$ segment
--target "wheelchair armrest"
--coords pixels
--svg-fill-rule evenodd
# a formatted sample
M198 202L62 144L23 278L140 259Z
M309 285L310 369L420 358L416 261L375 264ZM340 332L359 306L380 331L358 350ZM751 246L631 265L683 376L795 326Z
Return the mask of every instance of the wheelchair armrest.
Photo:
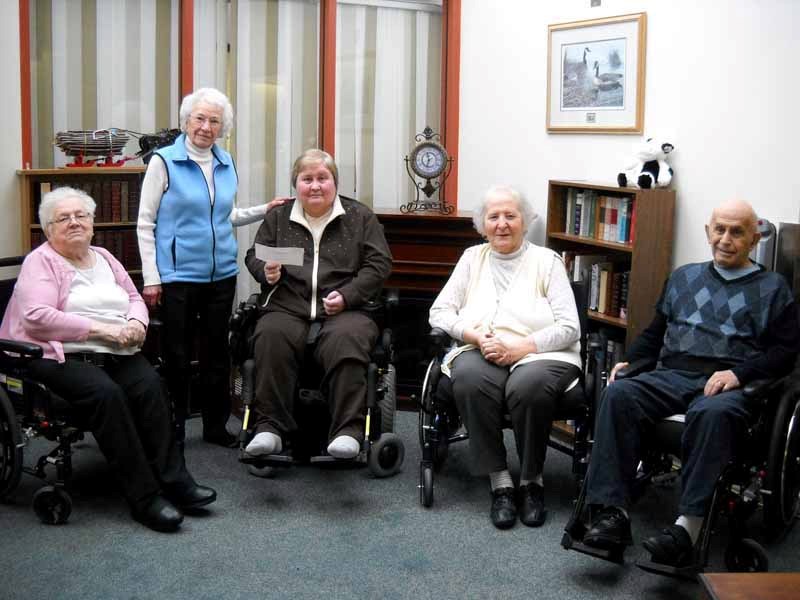
M445 348L449 346L452 340L450 336L445 331L440 328L432 328L429 333L428 338L431 355L438 355L443 354Z
M763 396L769 393L773 386L777 384L780 380L772 379L757 379L759 380L754 380L746 384L741 390L746 398L755 398Z
M645 372L653 370L657 362L656 359L648 358L645 358L634 361L625 367L616 372L615 379L621 379L633 377Z
M17 354L19 358L24 358L37 359L43 357L43 351L42 347L36 344L16 341L4 339L0 339L0 351L5 352L9 352Z

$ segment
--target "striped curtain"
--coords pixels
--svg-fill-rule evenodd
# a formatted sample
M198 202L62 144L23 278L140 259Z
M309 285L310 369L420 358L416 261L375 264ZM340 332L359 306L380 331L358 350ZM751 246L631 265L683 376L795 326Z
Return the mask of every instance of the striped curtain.
M376 208L396 208L414 198L414 187L407 175L403 158L413 148L415 135L428 126L440 133L441 50L442 31L441 0L339 0L337 8L336 123L335 141L337 165L340 171L340 192Z
M292 194L289 177L294 159L304 150L318 145L319 19L319 1L313 0L195 0L195 46L194 79L197 87L210 86L225 91L234 106L235 125L229 140L221 141L236 159L239 182L237 201L240 206L262 204L276 196ZM252 243L257 228L256 224L237 229L241 265L245 253ZM256 286L247 273L240 276L237 291L240 297L246 297Z
M51 143L58 131L107 129L113 127L147 133L177 125L178 101L178 0L30 0L31 17L33 166L40 168L62 166L70 160ZM139 150L137 140L133 137L124 151L129 156Z

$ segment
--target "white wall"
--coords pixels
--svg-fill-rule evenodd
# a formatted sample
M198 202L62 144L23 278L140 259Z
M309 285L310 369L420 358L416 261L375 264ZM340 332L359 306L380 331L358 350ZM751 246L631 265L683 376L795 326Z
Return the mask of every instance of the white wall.
M3 109L2 143L0 147L0 220L0 256L18 255L21 251L19 196L16 169L21 168L21 136L19 56L18 1L0 2L0 70L3 80L0 90L0 105Z
M708 257L701 228L714 204L735 194L751 201L761 215L776 221L800 221L800 186L793 177L800 171L796 145L800 139L800 67L800 35L792 35L800 19L800 0L605 0L601 8L589 8L589 0L463 0L462 16L459 208L470 209L491 183L504 182L518 185L544 214L548 178L613 180L638 136L547 134L545 129L547 33L548 24L645 11L648 15L647 78L645 101L645 132L651 135L672 132L677 150L672 156L678 201L674 265ZM4 109L3 145L0 154L0 255L17 254L20 249L18 193L15 170L20 167L20 115L18 2L0 2L0 104ZM534 240L543 241L544 222L535 225Z
M676 234L673 265L710 258L702 228L715 204L736 195L751 202L759 214L775 222L797 222L800 218L800 186L794 178L800 169L796 145L800 139L800 37L796 30L800 20L799 0L603 0L601 8L589 8L590 0L558 0L543 2L524 0L462 0L462 26L458 209L474 208L482 192L493 183L513 183L528 195L541 215L546 211L547 180L556 178L613 181L640 135L547 134L546 124L547 25L638 12L647 12L645 136L672 135L676 150L670 161L676 173L673 184L677 194ZM533 240L542 244L545 226L541 218L534 227Z

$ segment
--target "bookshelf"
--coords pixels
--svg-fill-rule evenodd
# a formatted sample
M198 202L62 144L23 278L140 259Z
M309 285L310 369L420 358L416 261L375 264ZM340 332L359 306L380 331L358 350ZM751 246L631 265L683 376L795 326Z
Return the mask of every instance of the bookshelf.
M45 240L44 234L38 222L38 210L42 195L52 189L65 186L85 190L97 203L95 218L93 244L107 249L124 265L139 288L142 284L141 265L136 231L141 183L146 167L69 167L50 169L26 169L17 171L20 181L21 217L23 250L27 252L35 248Z
M588 319L593 330L603 328L623 344L630 344L649 324L663 285L671 271L675 194L673 190L662 188L648 190L587 181L551 180L549 184L547 211L546 245L557 252L564 253L569 257L578 256L594 257L598 265L607 264L608 278L619 272L620 289L627 290L627 298L620 316L619 309L588 310ZM578 192L582 192L584 202L589 198L583 218L576 221L574 206ZM606 217L606 210L616 210L616 218ZM614 225L610 235L606 235L606 225ZM583 268L589 268L590 260L583 264ZM633 236L629 235L632 224Z

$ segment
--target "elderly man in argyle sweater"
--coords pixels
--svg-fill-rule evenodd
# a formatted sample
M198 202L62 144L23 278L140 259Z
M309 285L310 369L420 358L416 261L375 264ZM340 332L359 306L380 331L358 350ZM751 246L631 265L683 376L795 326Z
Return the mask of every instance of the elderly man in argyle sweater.
M746 428L749 414L740 388L754 379L777 377L790 373L800 348L799 312L784 278L749 260L749 254L759 239L756 214L748 203L734 199L715 208L705 229L714 260L680 267L670 277L657 304L655 319L629 349L625 362L617 364L612 371L597 416L595 441L586 482L586 501L600 508L583 540L585 545L606 549L632 544L628 510L631 484L635 476L642 440L652 425L671 414L687 414L682 441L682 491L677 522L643 542L655 562L678 566L688 564L719 474L732 457L737 438ZM629 362L646 357L658 359L656 370L614 382L615 373Z

